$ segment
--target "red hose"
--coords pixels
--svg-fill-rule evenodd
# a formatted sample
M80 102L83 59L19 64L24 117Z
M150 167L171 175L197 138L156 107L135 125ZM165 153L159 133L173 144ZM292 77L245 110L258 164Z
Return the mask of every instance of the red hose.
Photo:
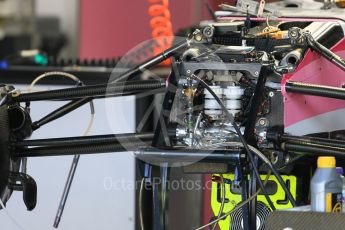
M151 16L150 25L152 29L152 33L151 34L152 38L156 41L156 47L154 47L154 55L156 55L167 49L171 47L173 42L173 34L174 36L171 20L171 16L169 8L169 0L146 0L151 4L148 10L148 14ZM164 65L169 65L171 60L167 60L161 63Z

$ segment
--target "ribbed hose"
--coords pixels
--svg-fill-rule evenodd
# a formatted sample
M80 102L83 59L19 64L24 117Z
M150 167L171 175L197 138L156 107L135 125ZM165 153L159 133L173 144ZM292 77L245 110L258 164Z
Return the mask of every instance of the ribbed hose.
M123 142L129 143L139 141L137 140L143 141L147 141L152 140L154 134L150 133L134 134L130 134L108 135L85 136L78 137L60 138L45 139L27 140L14 143L16 147L39 146L68 146L88 144L90 145L97 144L108 143L117 144Z
M44 100L53 100L70 99L87 97L108 96L120 96L124 93L130 91L147 90L151 90L161 88L164 86L164 82L153 80L146 80L144 81L136 81L125 83L118 83L104 84L88 86L84 86L76 88L57 89L57 90L46 91L30 93L21 94L18 96L11 98L12 102L24 102Z
M282 145L282 149L289 151L296 152L302 152L306 154L313 155L325 155L341 157L345 157L345 148L340 148L322 145L311 145L290 143L288 142Z
M303 94L317 96L331 98L345 100L345 89L343 88L335 87L320 85L305 83L299 82L295 82L287 81L285 87L286 92L291 93Z
M57 156L76 155L93 154L97 154L115 152L120 152L135 151L138 147L149 146L151 142L148 143L144 142L132 142L130 143L121 144L115 143L96 144L92 145L90 144L82 145L68 146L46 147L38 147L26 149L17 149L13 154L14 157L40 157Z

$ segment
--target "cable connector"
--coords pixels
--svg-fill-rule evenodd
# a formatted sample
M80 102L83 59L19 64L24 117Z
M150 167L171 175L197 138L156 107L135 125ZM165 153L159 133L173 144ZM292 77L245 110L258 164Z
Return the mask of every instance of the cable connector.
M220 176L212 175L212 180L213 182L222 183L221 181L221 177ZM223 178L224 183L227 184L231 184L229 185L233 184L233 181L229 179L225 178Z

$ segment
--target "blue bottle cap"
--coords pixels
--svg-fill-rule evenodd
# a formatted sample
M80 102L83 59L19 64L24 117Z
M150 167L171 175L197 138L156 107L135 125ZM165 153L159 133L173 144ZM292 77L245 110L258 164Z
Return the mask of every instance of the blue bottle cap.
M343 175L344 174L343 167L336 167L336 170L338 174Z

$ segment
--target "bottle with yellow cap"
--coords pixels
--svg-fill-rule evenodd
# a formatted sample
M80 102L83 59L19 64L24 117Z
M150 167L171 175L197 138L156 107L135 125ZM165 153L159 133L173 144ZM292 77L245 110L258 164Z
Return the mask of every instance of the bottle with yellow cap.
M320 156L317 161L317 169L315 172L311 181L310 189L311 193L311 210L318 212L342 212L342 191L343 181L339 175L336 170L336 161L334 157L328 157Z

